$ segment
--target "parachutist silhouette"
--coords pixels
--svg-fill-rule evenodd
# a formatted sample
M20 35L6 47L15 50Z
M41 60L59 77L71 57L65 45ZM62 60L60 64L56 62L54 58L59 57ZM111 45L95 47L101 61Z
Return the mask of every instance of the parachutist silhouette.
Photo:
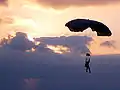
M88 53L86 53L85 66L86 72L90 71L88 72L91 73L90 66L89 67L90 61L90 54Z

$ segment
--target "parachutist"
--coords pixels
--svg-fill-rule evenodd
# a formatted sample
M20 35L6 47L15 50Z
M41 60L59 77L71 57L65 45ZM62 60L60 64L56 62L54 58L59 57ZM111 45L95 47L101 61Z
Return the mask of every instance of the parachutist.
M85 66L86 72L90 71L88 72L91 73L90 66L89 67L90 61L90 54L88 53L86 53Z

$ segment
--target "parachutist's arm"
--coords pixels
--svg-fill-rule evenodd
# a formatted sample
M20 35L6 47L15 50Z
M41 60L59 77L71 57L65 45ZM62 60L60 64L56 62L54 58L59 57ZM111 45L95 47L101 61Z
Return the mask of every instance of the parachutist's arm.
M89 63L90 61L90 57L88 61Z
M90 58L86 58L85 61L86 62L90 62Z
M88 58L86 58L85 61L88 61Z

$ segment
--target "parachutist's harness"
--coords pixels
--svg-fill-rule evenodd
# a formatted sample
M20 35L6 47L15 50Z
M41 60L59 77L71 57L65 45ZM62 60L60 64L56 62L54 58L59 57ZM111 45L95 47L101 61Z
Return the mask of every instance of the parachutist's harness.
M89 67L90 59L90 57L88 61L86 59L85 63L85 67Z

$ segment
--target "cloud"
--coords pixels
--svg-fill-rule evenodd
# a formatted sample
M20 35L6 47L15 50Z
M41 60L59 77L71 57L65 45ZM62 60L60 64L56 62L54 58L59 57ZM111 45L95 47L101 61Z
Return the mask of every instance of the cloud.
M37 51L35 52L47 53L53 53L53 50L49 49L51 48L48 48L46 44L42 43L39 44L41 45L37 45L35 49Z
M83 54L87 53L85 52L90 52L90 51L87 46L88 44L89 46L89 44L93 39L91 37L81 36L70 36L68 37L62 36L60 37L47 37L49 38L46 37L36 38L36 40L44 43L47 45L57 46L57 45L62 47L66 47L66 48L70 49L70 53Z
M0 0L0 5L4 5L7 6L8 0Z
M3 24L13 24L14 23L14 19L12 17L8 16L4 15L6 16L2 16L0 19L0 23Z
M6 47L17 50L24 51L32 49L35 45L34 42L33 42L29 40L28 41L27 34L26 33L18 32L17 32L15 37L14 37L10 40L6 41L6 43L2 46Z
M87 6L100 5L108 4L119 3L120 1L118 0L33 0L31 1L35 1L41 5L45 6L43 5L49 6L54 8L58 7L62 8L61 7L76 6Z
M109 41L106 41L101 43L100 46L102 46L112 48L116 48L115 43L117 43L113 40Z

